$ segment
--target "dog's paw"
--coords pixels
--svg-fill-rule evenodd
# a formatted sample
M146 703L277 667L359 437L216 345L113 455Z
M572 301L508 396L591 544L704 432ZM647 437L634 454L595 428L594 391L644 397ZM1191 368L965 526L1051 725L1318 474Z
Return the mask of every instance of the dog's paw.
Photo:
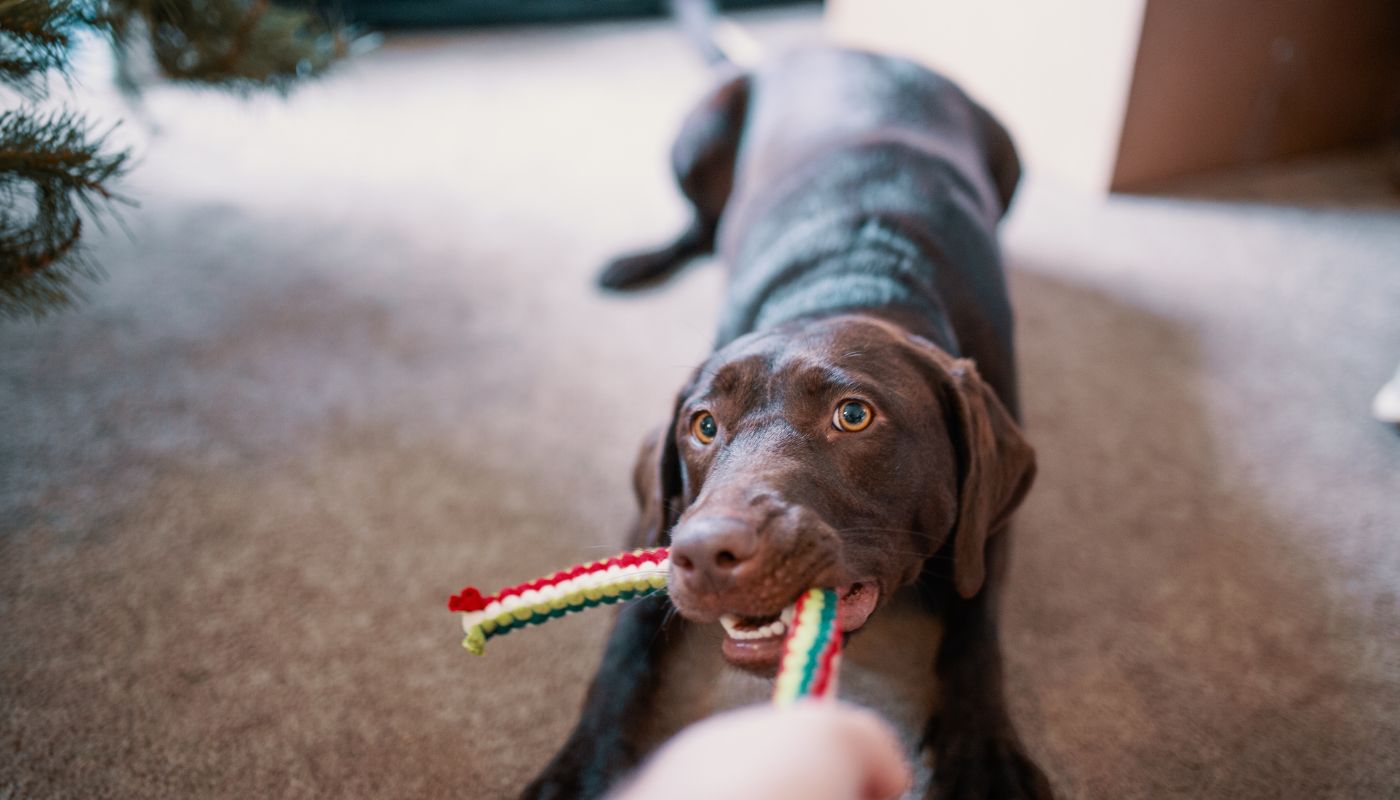
M576 770L559 768L553 765L534 779L520 795L521 800L590 800L603 797L611 787L612 781L609 776L599 771L588 769Z
M603 797L629 770L630 760L619 757L620 751L594 746L600 743L601 737L575 736L521 793L520 800L590 800Z
M1053 800L1053 792L1045 775L1030 759L1016 740L1010 736L965 736L952 735L936 743L933 780L927 796L939 800Z
M577 782L566 777L545 774L536 778L520 795L520 800L572 800L583 795Z

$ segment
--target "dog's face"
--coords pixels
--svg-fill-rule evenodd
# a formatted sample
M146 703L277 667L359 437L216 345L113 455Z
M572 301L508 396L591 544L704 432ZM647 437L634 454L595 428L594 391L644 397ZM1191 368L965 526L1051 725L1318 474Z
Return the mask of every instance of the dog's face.
M669 529L672 562L669 591L672 602L687 620L724 623L724 655L733 664L765 673L777 667L786 622L780 614L808 587L834 587L839 591L841 628L855 632L896 588L911 582L951 535L956 587L968 597L983 583L983 545L1028 490L1034 471L1033 455L1010 418L967 361L957 361L899 327L864 317L848 316L785 326L739 339L710 358L681 393L671 427L645 447L635 478L651 540L659 541Z

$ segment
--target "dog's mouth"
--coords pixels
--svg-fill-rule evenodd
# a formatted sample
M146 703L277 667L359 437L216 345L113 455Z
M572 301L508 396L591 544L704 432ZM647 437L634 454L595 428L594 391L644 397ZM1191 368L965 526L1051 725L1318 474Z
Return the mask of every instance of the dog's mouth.
M795 601L778 613L764 617L752 617L729 613L722 614L719 619L725 635L722 645L722 654L732 665L751 671L765 673L775 673L781 659L784 641L794 622L796 607ZM879 589L873 581L857 581L838 588L838 618L843 633L851 633L863 626L875 609L880 595Z

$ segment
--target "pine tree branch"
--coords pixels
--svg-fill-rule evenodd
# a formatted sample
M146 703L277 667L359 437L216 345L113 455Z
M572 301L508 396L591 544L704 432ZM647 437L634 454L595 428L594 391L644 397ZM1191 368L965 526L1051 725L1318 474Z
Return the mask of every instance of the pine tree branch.
M255 0L234 35L232 43L222 58L218 59L212 68L219 72L232 72L237 65L240 57L247 49L253 33L269 7L267 0Z
M42 316L45 312L76 297L80 279L94 279L99 273L80 247L84 210L91 216L110 212L111 201L123 201L106 187L126 169L127 152L106 153L105 136L95 135L85 121L72 112L38 113L24 110L0 112L0 317Z
M0 0L0 84L36 102L45 95L47 74L68 69L68 54L77 30L88 29L110 34L118 49L149 44L157 66L172 79L238 91L269 87L285 93L296 80L322 72L329 64L347 54L353 34L323 18L266 0ZM100 221L121 199L107 187L126 170L128 152L106 152L106 143L81 116L71 112L43 113L24 108L0 113L0 317L39 316L77 296L83 279L95 279L100 272L81 247L84 219Z
M141 19L149 33L152 50L159 68L171 79L219 86L240 92L264 87L286 92L296 80L318 74L347 53L352 33L312 13L271 3L267 0L107 0L105 18L119 37L130 32L132 19Z
M75 29L93 22L85 6L72 0L0 0L0 81L32 98L43 94L43 75L50 70L65 70L68 64L67 56Z

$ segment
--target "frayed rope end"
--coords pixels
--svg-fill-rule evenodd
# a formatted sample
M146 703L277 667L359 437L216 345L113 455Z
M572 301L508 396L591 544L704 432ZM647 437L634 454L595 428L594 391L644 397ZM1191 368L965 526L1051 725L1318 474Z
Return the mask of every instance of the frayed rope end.
M486 638L483 632L479 627L474 627L463 640L462 644L465 650L472 654L477 656L484 655L485 650Z

